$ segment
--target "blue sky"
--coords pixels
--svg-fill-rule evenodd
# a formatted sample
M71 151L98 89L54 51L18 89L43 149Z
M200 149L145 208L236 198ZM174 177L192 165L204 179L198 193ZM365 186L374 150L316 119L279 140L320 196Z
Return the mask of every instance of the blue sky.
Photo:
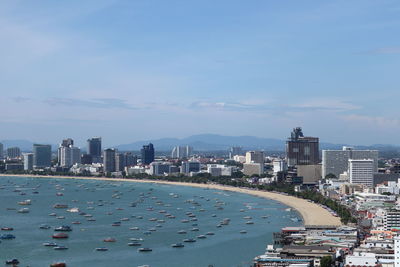
M1 126L0 139L26 139L34 141L57 143L65 137L71 137L81 143L90 136L102 136L106 144L111 145L152 138L169 137L185 137L193 134L210 133L229 135L248 135L285 139L293 127L302 126L306 135L318 136L325 142L361 144L387 143L399 145L400 122L398 104L400 97L400 1L367 1L301 1L235 0L201 1L173 0L77 1L0 1L0 122Z

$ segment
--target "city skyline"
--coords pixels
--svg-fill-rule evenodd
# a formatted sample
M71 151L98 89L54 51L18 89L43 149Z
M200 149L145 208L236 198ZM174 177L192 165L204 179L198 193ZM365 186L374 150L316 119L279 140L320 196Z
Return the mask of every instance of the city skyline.
M56 3L49 1L34 3L14 1L0 3L0 50L2 54L0 82L0 107L2 128L0 139L24 139L55 144L68 136L82 144L85 137L101 136L106 140L116 140L120 143L169 137L181 138L196 134L211 133L234 136L246 135L284 139L292 127L301 126L311 135L330 142L363 145L381 143L399 145L397 133L400 129L400 120L396 117L399 79L397 73L400 63L400 37L397 33L400 25L396 11L400 9L400 4L395 1L338 1L334 3L311 1L287 4L280 2L255 1L250 5L243 5L241 1L203 1L199 3L175 1L97 1Z

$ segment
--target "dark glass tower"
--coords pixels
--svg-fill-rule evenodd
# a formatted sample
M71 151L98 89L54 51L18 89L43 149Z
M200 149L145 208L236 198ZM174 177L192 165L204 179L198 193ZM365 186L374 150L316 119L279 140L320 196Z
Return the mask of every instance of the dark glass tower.
M302 165L314 165L320 163L319 154L319 138L315 137L304 137L301 127L298 127L293 129L291 136L286 143L286 151L288 163L289 166Z
M102 143L101 137L93 137L95 138L88 139L87 142L87 154L91 156L92 158L92 162L95 163L99 163L101 162L102 148Z
M147 165L154 161L155 156L154 148L153 144L149 143L149 145L144 145L142 149L141 150L141 154L142 164Z

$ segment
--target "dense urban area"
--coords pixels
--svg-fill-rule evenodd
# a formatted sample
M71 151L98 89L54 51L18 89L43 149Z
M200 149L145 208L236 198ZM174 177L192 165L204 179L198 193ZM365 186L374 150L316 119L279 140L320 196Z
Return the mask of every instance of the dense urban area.
M306 225L298 227L283 227L279 233L274 233L274 244L268 244L265 254L254 258L254 266L383 266L387 267L400 266L400 240L397 233L400 229L400 206L397 200L400 190L400 163L398 159L385 157L377 150L363 150L345 146L340 150L319 150L319 138L304 136L301 128L295 128L286 142L286 153L272 155L264 151L247 151L244 147L234 146L224 153L200 152L189 146L175 146L169 155L155 152L156 148L151 143L144 145L140 151L119 151L113 148L102 149L102 139L98 137L88 139L86 150L76 147L72 139L63 140L55 152L51 145L41 144L34 144L31 151L22 151L17 147L4 147L0 142L0 172L4 174L56 175L69 176L88 176L133 179L148 179L198 183L212 183L274 192L306 199L326 209L335 217L340 217L342 225L338 227L331 225Z

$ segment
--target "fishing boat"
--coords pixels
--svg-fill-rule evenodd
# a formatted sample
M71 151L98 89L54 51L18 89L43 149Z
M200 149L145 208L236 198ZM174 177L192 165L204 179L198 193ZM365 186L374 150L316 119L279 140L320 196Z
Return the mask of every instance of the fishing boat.
M0 234L0 239L5 240L15 239L15 236L11 234L2 234L1 236Z
M27 200L26 200L18 202L19 205L31 205L32 201L29 199Z
M11 227L2 227L1 230L4 231L12 231L15 230Z
M66 250L69 248L65 246L56 246L52 248L55 250Z
M190 243L196 242L196 240L191 238L189 239L184 239L183 242Z
M142 244L138 242L130 242L129 241L128 246L141 246Z
M67 225L62 225L64 226L57 227L53 230L56 231L68 232L72 231L72 228L71 227Z
M50 267L66 267L67 266L66 263L62 262L58 262L50 264Z
M176 244L172 244L171 247L176 248L183 248L184 246L184 244L180 243L174 243Z
M6 260L6 265L11 265L15 266L19 264L19 260L17 259L14 259L10 260Z
M96 251L108 251L108 248L102 247L98 247L100 248L95 248Z
M153 250L150 248L140 248L139 247L138 252L150 252Z
M58 246L57 243L53 242L47 242L43 243L43 246L50 247L54 247Z
M68 234L62 232L60 233L54 233L52 236L52 238L57 239L65 239L69 237Z

